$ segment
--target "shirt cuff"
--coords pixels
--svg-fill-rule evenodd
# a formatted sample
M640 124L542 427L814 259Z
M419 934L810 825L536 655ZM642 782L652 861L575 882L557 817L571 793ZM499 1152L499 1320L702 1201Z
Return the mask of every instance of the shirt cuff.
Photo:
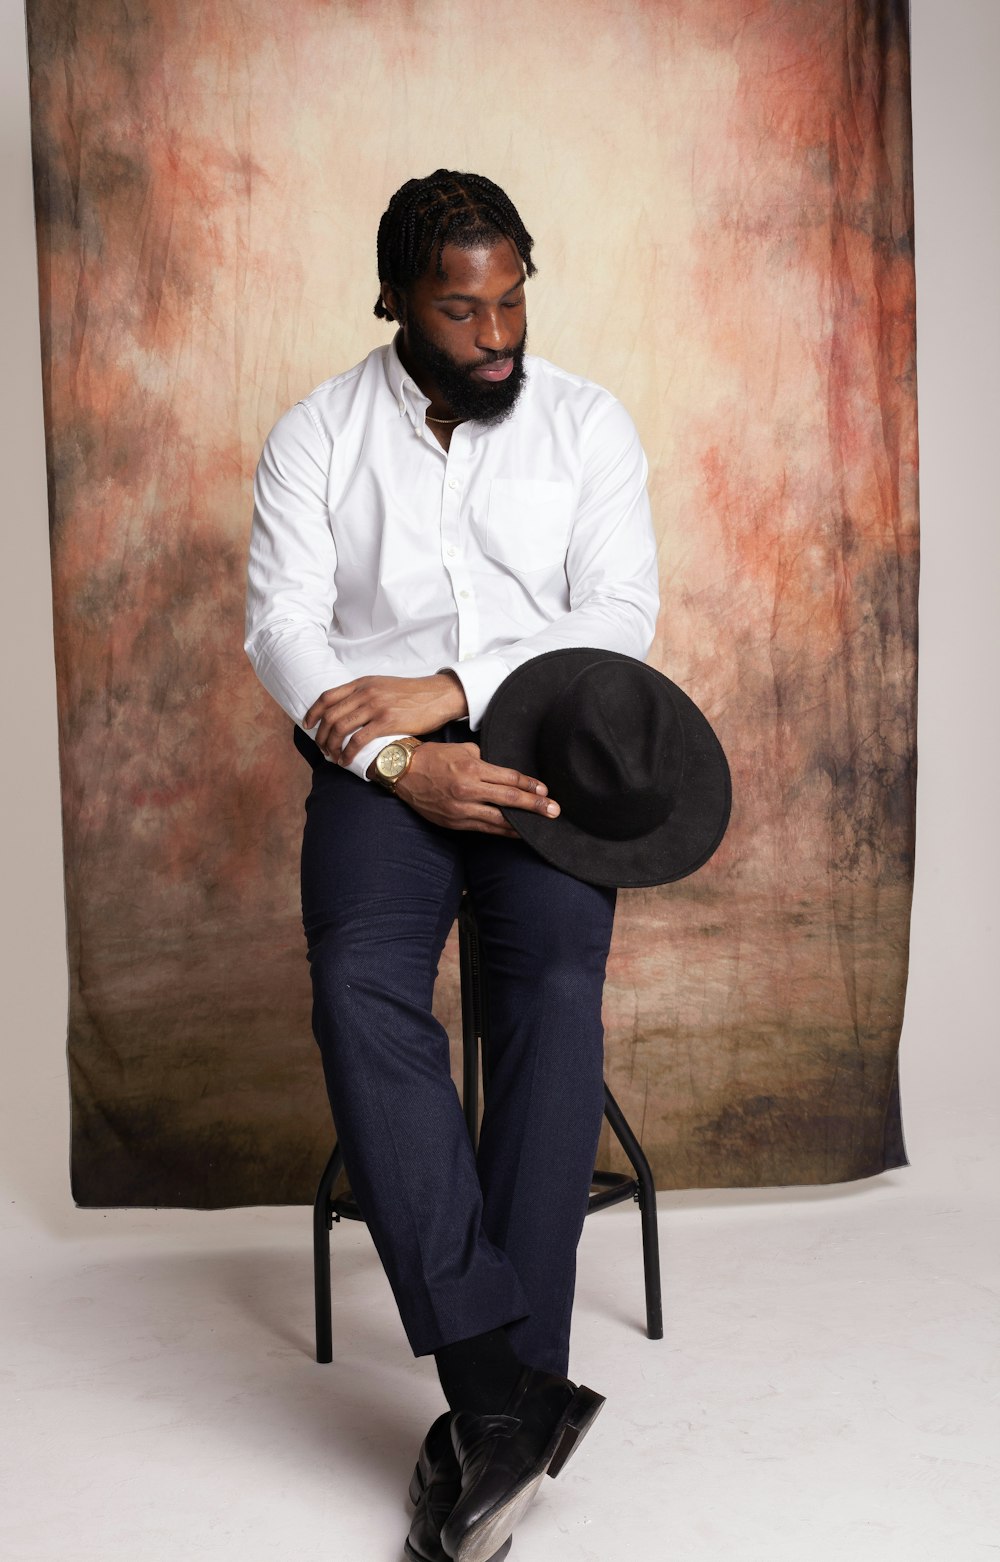
M363 780L368 780L367 770L378 753L389 744L408 734L382 734L364 746L346 768L346 769ZM313 740L320 724L316 723L311 730L303 728ZM342 747L349 743L353 733L347 736ZM330 765L335 762L324 753L324 757Z
M363 779L368 780L366 772L374 759L382 749L392 742L397 742L401 737L412 735L406 733L381 735L364 746L346 768Z
M470 658L457 663L449 664L447 670L453 672L461 684L466 696L469 726L473 729L479 729L487 708L494 695L511 670L495 653Z

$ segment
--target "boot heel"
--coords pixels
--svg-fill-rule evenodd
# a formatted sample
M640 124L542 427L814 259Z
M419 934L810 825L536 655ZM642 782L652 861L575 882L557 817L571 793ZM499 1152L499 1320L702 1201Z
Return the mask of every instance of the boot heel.
M592 1424L605 1402L604 1397L582 1385L576 1391L563 1418L555 1451L547 1466L547 1474L554 1479L558 1475Z
M415 1508L424 1494L424 1485L421 1475L419 1463L415 1468L409 1484L409 1498L411 1503Z

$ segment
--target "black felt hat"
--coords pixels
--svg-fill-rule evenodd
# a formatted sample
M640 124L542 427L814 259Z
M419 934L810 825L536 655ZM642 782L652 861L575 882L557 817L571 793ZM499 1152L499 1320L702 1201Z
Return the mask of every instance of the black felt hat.
M725 754L708 721L687 694L663 674L629 656L597 649L573 648L545 653L518 667L498 689L486 713L480 733L481 756L490 763L510 767L544 781L562 810L555 820L521 809L503 809L504 816L528 844L553 865L584 881L605 886L637 887L672 882L693 873L711 857L725 834L731 807L731 780Z

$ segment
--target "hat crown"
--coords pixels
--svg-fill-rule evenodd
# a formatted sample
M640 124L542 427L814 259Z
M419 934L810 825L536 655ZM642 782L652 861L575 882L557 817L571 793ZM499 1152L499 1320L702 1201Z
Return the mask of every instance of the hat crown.
M592 663L570 680L549 706L538 736L539 771L566 818L584 830L608 840L629 840L643 835L667 821L677 799L684 767L684 734L668 683L642 663L608 659Z

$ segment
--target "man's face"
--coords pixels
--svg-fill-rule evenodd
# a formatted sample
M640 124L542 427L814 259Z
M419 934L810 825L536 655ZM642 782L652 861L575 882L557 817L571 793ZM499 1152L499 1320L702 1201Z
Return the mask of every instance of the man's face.
M433 414L489 422L499 421L511 412L523 386L523 359L526 341L525 272L515 246L505 238L466 250L447 243L441 253L443 277L433 268L410 287L403 307L389 294L386 299L402 327L401 357L422 390L431 398Z

